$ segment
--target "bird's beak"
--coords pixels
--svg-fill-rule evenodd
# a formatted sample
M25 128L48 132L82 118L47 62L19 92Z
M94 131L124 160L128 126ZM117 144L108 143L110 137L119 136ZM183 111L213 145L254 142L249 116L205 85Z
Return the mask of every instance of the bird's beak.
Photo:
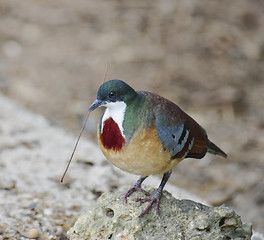
M89 108L89 109L87 110L92 111L101 106L105 104L105 101L100 100L96 99Z

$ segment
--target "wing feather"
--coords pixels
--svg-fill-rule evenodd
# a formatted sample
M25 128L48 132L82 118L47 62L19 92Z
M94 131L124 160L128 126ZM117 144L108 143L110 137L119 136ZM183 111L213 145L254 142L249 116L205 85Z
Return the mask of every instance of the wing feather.
M203 158L207 151L207 146L208 140L207 135L204 129L192 118L188 115L180 108L175 104L159 96L155 95L155 101L157 105L154 109L155 124L157 129L158 135L164 147L168 149L171 153L171 159L180 158L186 158L190 157L195 158Z

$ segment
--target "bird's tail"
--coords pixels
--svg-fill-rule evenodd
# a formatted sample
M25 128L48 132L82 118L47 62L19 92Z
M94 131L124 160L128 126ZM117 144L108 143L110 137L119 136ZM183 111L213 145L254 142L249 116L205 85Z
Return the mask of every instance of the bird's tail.
M209 153L222 156L226 158L227 156L228 155L212 142L209 140L208 139L207 150Z

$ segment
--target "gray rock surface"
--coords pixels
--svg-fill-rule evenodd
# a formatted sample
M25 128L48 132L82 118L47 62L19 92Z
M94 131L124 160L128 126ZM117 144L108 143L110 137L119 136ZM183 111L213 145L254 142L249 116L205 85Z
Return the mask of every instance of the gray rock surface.
M242 223L240 217L232 209L223 206L217 207L211 207L189 200L180 200L176 199L169 193L166 190L161 200L160 211L160 216L156 217L154 209L140 219L138 216L145 208L147 204L138 203L133 200L137 197L142 197L142 193L134 193L129 199L127 204L124 204L122 194L130 186L127 186L114 193L104 193L98 200L94 206L89 208L86 212L79 217L75 224L68 233L69 240L84 239L125 239L129 240L140 239L161 239L197 240L204 239L221 240L236 239L234 240L251 239L252 232L251 224L246 223ZM154 189L143 187L152 193Z

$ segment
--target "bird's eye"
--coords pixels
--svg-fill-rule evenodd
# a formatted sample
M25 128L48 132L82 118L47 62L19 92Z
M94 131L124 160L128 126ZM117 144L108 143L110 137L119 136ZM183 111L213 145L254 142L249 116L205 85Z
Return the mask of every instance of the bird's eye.
M115 96L117 94L113 91L112 90L109 94L109 98L111 98Z

